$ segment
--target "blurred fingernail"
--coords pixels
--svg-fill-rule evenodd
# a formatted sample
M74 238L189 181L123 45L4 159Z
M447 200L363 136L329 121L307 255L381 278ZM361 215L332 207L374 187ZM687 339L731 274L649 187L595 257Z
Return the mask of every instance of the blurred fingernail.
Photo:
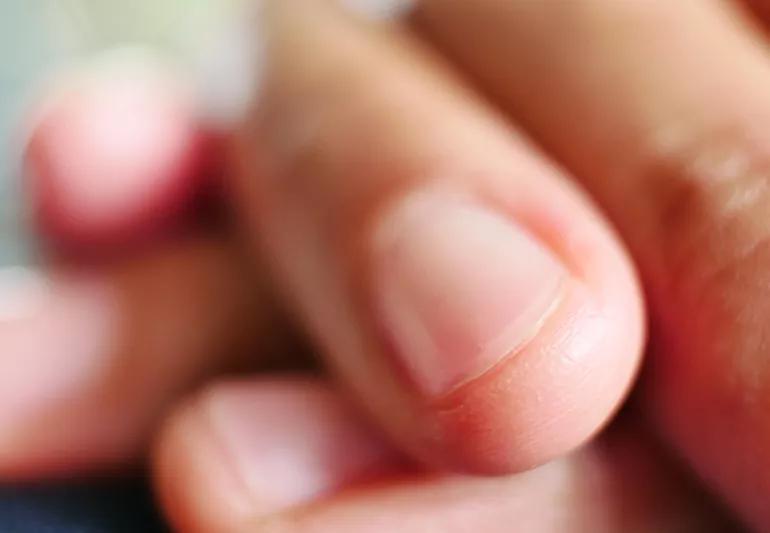
M407 199L388 213L375 235L375 293L381 319L398 359L424 394L432 396L445 394L467 381L481 375L515 352L536 334L540 326L559 300L567 274L558 259L532 235L513 220L480 205L458 198L426 192Z
M21 426L34 425L38 417L61 405L98 378L105 366L109 364L117 329L117 312L115 297L108 288L96 283L49 279L26 269L13 268L0 271L0 398L0 433L4 437L22 434Z
M231 385L209 396L207 402L207 412L220 445L217 449L229 463L230 473L241 481L240 485L247 490L253 514L278 512L313 500L382 469L395 456L355 418L335 395L321 387L306 387L294 390L286 387L255 386L251 384Z

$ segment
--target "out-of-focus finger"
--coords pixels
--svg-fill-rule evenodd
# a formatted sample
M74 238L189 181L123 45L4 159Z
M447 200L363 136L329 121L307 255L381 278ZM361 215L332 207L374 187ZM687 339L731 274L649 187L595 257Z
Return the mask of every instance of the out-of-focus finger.
M264 379L258 381L216 384L190 402L171 419L158 449L156 476L164 508L178 530L188 532L354 533L495 532L522 531L540 533L565 531L599 533L659 531L672 532L733 531L737 529L647 440L643 432L630 426L618 427L598 442L570 456L524 474L495 479L421 474L409 470L378 436L365 426L337 393L317 381Z
M116 265L88 271L59 271L36 275L16 269L0 274L0 478L42 477L123 466L137 458L158 418L175 398L210 376L245 365L250 357L259 357L259 348L267 352L269 340L279 334L272 322L271 303L257 290L257 280L247 275L247 265L231 245L213 238L195 237Z
M166 230L194 207L198 198L205 193L218 163L220 144L212 131L208 131L200 119L192 89L168 67L148 53L126 50L111 53L54 81L30 117L28 146L26 151L27 199L32 203L33 217L43 238L58 249L119 247L130 241Z

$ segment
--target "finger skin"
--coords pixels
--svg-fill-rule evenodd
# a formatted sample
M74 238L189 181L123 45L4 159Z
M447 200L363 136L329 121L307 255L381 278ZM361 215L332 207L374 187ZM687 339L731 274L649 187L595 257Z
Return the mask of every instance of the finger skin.
M252 519L306 501L325 498L347 485L404 472L406 463L344 400L325 383L306 377L262 377L246 380L212 383L174 411L159 438L154 460L156 486L165 511L180 531L232 531L244 526Z
M29 138L25 152L26 190L37 231L46 243L57 249L100 250L117 248L167 231L194 208L210 184L218 160L219 140L198 118L193 96L183 82L142 56L142 60L104 59L108 65L86 67L53 84L31 113Z
M741 3L746 4L747 9L752 13L759 18L759 22L764 24L766 26L770 18L770 4L765 0L742 0Z
M512 530L539 533L569 531L593 533L627 531L735 531L734 525L720 515L720 510L689 483L638 427L625 423L586 449L524 474L493 479L416 473L399 464L378 435L366 427L342 397L321 382L298 378L260 378L252 381L218 383L188 402L170 420L156 450L156 479L162 504L174 527L183 532L383 533L396 530L407 532L507 532Z
M581 444L605 422L625 394L636 370L643 333L640 299L628 260L600 217L563 177L453 79L433 58L396 28L366 24L319 2L289 2L266 2L268 66L256 109L239 138L233 196L262 256L268 257L285 295L322 350L329 365L398 443L419 459L442 468L496 474L529 468ZM559 300L515 347L481 337L527 294L545 269L564 273ZM489 355L501 356L497 364L472 368L467 376L446 389L441 373ZM402 301L412 301L417 319L391 314ZM508 254L509 240L529 251ZM383 289L392 276L399 280L394 289ZM395 234L399 245L380 246ZM489 346L488 354L474 353L479 346ZM504 245L489 245L499 237Z
M12 285L3 290L3 302L16 302L0 314L0 440L0 476L3 480L48 478L123 468L136 463L159 419L174 400L211 376L251 366L270 349L268 337L279 337L269 301L262 299L253 282L250 288L243 260L231 245L214 238L190 238L101 269L81 270L69 268L42 275L38 284Z
M431 1L423 3L419 25L473 75L552 152L576 174L608 212L629 245L645 282L653 317L653 344L643 389L648 410L662 432L694 466L699 474L759 529L770 528L770 511L766 496L770 490L770 421L766 404L770 393L765 337L768 330L768 224L767 163L770 69L762 36L728 2L656 1L501 2L486 0L475 3Z

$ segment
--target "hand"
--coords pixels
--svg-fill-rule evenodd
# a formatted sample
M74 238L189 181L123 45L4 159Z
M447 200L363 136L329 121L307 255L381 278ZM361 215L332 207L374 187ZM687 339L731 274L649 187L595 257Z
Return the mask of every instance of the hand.
M460 83L430 52L399 29L361 23L322 6L275 2L267 24L275 33L273 54L281 59L268 71L258 112L241 135L241 170L232 175L247 230L256 236L290 302L349 388L400 447L436 467L500 473L528 467L569 450L598 428L621 398L635 368L641 329L634 281L620 247L593 209L544 158ZM285 510L373 474L401 471L378 438L367 437L334 396L318 384L261 381L244 390L245 385L215 387L172 419L159 453L159 476L172 517L190 528L247 528L240 519L292 524L336 531L362 526L355 516L376 514L382 531L398 526L418 531L447 517L459 530L509 528L510 520L531 517L533 529L559 528L560 520L585 520L585 530L620 529L605 513L615 504L604 494L591 498L592 476L552 474L596 457L591 449L523 476L494 480L448 477L400 481L344 494L299 511ZM606 69L571 70L557 61L568 53L555 50L546 70L576 94L573 100L547 100L549 85L538 86L537 68L521 83L497 79L511 69L472 60L520 57L504 48L463 54L464 46L451 38L454 21L470 32L475 17L490 16L482 42L495 47L516 45L507 26L531 15L533 40L537 21L557 24L558 16L539 17L536 3L505 15L495 3L424 3L416 24L488 82L488 90L516 110L515 118L540 139L572 139L548 148L605 204L636 257L650 291L663 283L667 312L653 308L668 334L662 348L668 352L646 387L653 399L667 392L658 375L672 373L689 394L665 399L670 416L719 401L741 406L740 417L751 416L753 403L741 404L749 387L724 388L725 378L735 379L734 362L711 355L710 381L700 381L703 361L688 367L684 347L722 329L687 329L720 308L689 305L671 286L678 254L698 234L687 224L711 223L725 213L721 196L683 216L679 233L652 239L633 225L643 219L645 232L660 231L660 221L675 212L662 201L634 204L634 219L622 188L644 183L654 195L685 183L701 195L699 174L677 173L675 157L657 182L619 173L609 156L649 147L644 111L667 124L666 108L633 107L638 83L602 84L593 79L632 62L614 55L627 49L641 55L648 41L598 49L586 57L615 59ZM667 479L651 479L642 494L623 494L618 503L639 502L639 528L672 517L700 520L698 503L686 499L687 489ZM713 477L748 517L762 524L762 515L728 483L761 426L744 427L721 462L701 466L697 452L690 455L697 467L726 473ZM605 12L576 3L572 21L584 21L594 37L600 14L625 9L608 2ZM241 481L229 479L210 432L223 432ZM710 350L737 348L751 362L747 331L702 345ZM707 22L719 18L705 7L661 7L654 20L674 20L689 8ZM544 512L565 489L593 504L561 505L562 518ZM695 254L693 272L705 271L729 257ZM602 472L622 472L622 463L603 456L587 462ZM581 89L580 78L618 92L609 100ZM658 514L662 486L684 497L666 499L677 512ZM684 429L706 431L721 418L699 416ZM749 486L762 482L761 456L752 456ZM590 177L567 155L592 153ZM592 121L580 124L592 135L578 135L571 115L582 111ZM653 94L682 98L671 110L699 100L660 90ZM271 471L280 463L305 476L288 483L289 471ZM732 243L755 236L738 223ZM629 143L617 146L599 134L605 129ZM751 219L755 203L728 214ZM728 292L752 302L758 291ZM671 114L678 124L703 115ZM655 417L664 419L652 401L645 404ZM552 293L548 290L549 274L559 278ZM510 507L529 494L524 510ZM264 460L279 451L287 462ZM409 325L422 322L427 339ZM735 392L715 398L709 388ZM448 293L455 295L440 306L433 302ZM723 314L721 328L737 326ZM670 36L671 42L687 51L689 45ZM313 413L314 426L300 415ZM712 444L702 438L689 446ZM751 323L754 339L762 330ZM708 302L709 290L696 295ZM463 7L473 12L454 17Z

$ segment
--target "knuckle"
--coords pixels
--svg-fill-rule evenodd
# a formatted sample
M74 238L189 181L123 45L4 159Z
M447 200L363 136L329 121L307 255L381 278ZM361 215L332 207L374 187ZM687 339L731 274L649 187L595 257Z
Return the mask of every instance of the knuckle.
M641 184L642 199L652 212L652 235L659 250L659 264L666 272L670 281L680 287L694 284L697 291L751 268L765 257L770 246L770 224L765 224L770 208L770 143L762 141L761 134L756 134L749 124L725 126L696 134L669 136L666 140L657 139L652 152L637 169L637 183Z

